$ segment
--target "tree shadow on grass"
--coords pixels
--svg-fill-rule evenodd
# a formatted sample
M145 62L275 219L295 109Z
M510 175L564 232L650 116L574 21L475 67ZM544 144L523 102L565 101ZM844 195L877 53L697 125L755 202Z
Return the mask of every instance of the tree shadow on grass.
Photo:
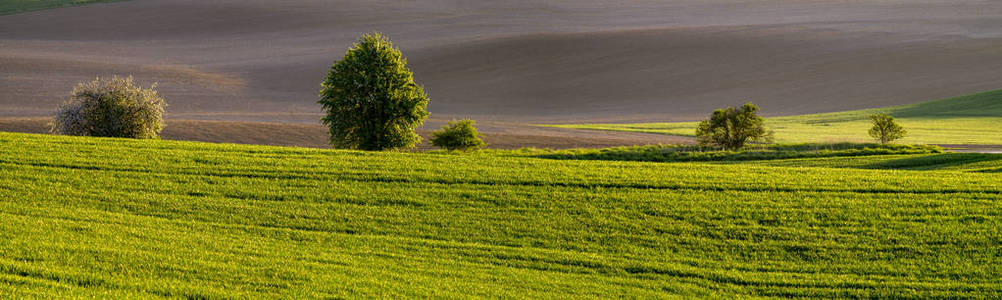
M935 170L950 169L993 173L1002 172L1002 154L978 153L943 153L940 154L883 161L863 166L860 168L873 169L894 169L917 170ZM998 164L994 164L988 163L994 161ZM972 164L979 164L980 166Z
M743 150L728 150L712 147L690 146L655 145L611 148L601 149L577 149L550 151L534 155L541 158L556 159L591 160L667 162L720 161L744 161L847 156L918 154L938 153L942 152L941 148L933 146L861 144L846 143L836 144L804 144L758 145L749 147Z

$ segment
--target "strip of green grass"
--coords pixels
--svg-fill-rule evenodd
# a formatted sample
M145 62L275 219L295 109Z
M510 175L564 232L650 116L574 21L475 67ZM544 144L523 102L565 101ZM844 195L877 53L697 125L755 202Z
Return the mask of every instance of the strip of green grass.
M24 12L48 9L61 7L76 6L97 3L114 2L125 1L127 0L4 0L0 2L0 15L14 14Z
M776 143L823 143L846 142L872 142L867 132L871 125L868 116L875 113L885 112L893 115L909 133L899 142L911 144L957 144L1002 145L1002 89L981 93L916 104L892 107L810 115L768 118L766 124L769 129L775 131ZM601 124L546 125L555 127L655 133L684 136L694 136L697 122L675 122L671 123Z
M743 297L1002 297L1002 174L778 167L700 163L665 163L539 159L487 152L475 154L381 153L164 141L145 141L0 133L0 294L18 298L123 297L232 298L255 297L459 297L468 296L530 298L634 297L651 298L674 295L715 298Z

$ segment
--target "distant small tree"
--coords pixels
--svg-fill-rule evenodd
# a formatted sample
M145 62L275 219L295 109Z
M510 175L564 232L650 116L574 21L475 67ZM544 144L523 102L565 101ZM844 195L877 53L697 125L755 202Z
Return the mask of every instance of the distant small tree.
M893 117L885 113L876 114L870 115L873 125L869 131L869 135L878 141L882 144L886 144L890 142L904 137L907 132L903 127L896 123Z
M443 126L441 130L433 132L433 136L430 142L435 146L451 150L474 150L486 146L475 127L475 121L468 119L462 120L455 120L448 122L448 125Z
M389 39L379 33L365 34L349 49L342 59L334 63L321 86L319 103L327 114L321 121L329 127L331 145L340 148L371 150L404 149L412 147L422 139L414 132L429 114L425 108L429 100L422 87L415 83L411 71L406 68L406 61L400 50L394 47Z
M141 139L158 138L163 125L166 103L157 93L155 84L147 89L136 86L132 76L124 78L115 76L108 80L96 79L88 83L80 83L73 89L71 99L58 108L51 131L60 134L84 136L135 138Z
M697 126L696 135L699 141L703 145L707 145L711 144L718 145L726 149L738 149L743 148L748 141L768 141L772 136L764 129L764 119L756 114L758 107L749 102L738 108L729 107L725 109L718 109L713 112L710 119L701 121Z

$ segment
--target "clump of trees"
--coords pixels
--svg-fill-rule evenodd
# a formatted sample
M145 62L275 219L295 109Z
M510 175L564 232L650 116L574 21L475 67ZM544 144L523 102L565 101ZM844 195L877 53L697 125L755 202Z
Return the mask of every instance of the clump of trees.
M701 145L715 145L731 150L742 149L748 141L769 142L772 136L764 127L764 119L757 115L758 107L749 102L738 108L731 107L715 110L709 119L699 122L696 131L696 135Z
M896 123L893 117L886 113L872 114L870 117L873 125L869 131L869 135L882 144L886 144L893 141L904 137L907 132L903 127Z
M142 139L158 138L163 126L166 103L157 93L155 83L149 88L143 88L136 85L132 76L124 78L115 76L110 79L96 79L88 83L80 83L73 89L71 99L58 108L51 131L60 134L83 136L137 138Z
M443 126L441 130L433 132L431 143L435 146L449 150L461 150L466 151L479 149L487 145L481 138L477 130L474 126L475 122L469 119L455 120L448 122L448 125Z
M379 33L365 34L350 48L341 60L335 62L321 85L319 105L327 112L322 122L329 127L330 143L338 148L370 150L405 149L411 148L422 139L414 130L420 126L429 114L425 109L429 99L422 87L414 82L412 73L406 66L406 61L399 49L395 48L388 38Z

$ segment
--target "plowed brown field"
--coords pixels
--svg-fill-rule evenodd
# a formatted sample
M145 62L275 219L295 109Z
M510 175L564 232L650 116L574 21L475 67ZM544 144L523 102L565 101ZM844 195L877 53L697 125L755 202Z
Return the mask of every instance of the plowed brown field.
M999 88L1002 74L1002 2L990 1L654 1L507 1L136 0L0 16L0 119L0 130L38 130L43 127L30 121L50 114L77 82L114 74L131 74L144 83L157 82L170 105L167 138L315 146L324 143L316 97L319 83L329 67L362 32L383 31L404 51L417 78L431 95L429 131L454 116L481 119L485 133L514 146L606 145L687 141L680 138L533 128L523 124L696 120L716 107L754 101L768 116L813 113L903 104Z

